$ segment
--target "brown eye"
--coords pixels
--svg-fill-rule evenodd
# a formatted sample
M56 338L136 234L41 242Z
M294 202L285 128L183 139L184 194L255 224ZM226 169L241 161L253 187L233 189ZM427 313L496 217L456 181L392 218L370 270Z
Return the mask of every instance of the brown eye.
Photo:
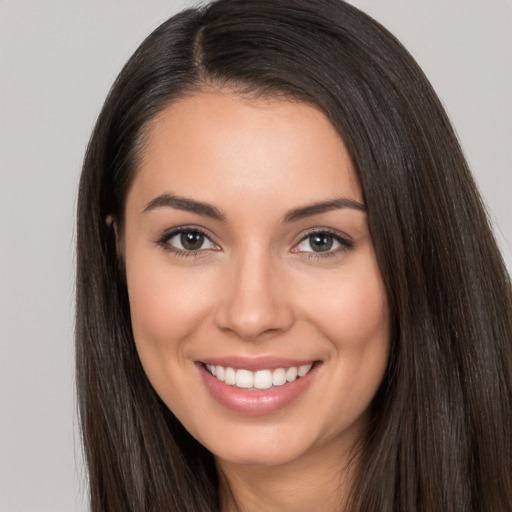
M202 246L205 240L205 236L201 233L196 231L189 231L181 233L180 238L180 242L183 248L183 249L192 251L201 249Z
M298 252L312 252L319 253L331 251L339 248L341 244L334 235L327 232L315 232L305 237L298 245Z
M315 234L308 236L310 248L315 252L323 252L331 250L333 246L335 241L333 236L329 234L325 233L315 233Z
M199 230L189 229L181 229L183 230L176 231L160 240L159 243L170 250L186 252L193 252L212 249L218 249L218 246L211 241L209 237Z
M325 253L326 256L331 254L333 255L344 249L348 249L354 246L352 242L336 234L325 231L314 231L316 232L311 232L302 239L291 251L295 253L303 253L318 254Z

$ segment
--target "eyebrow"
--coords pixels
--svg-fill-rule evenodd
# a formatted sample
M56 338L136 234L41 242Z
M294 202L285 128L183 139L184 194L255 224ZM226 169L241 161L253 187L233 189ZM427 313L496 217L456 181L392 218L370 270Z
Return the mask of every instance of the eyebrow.
M161 207L167 207L190 212L209 217L216 220L225 221L225 216L214 206L207 203L167 193L164 193L151 200L145 207L143 211L145 213ZM312 216L321 214L330 211L345 208L353 209L364 212L367 210L365 205L352 199L344 198L339 198L332 200L316 203L293 209L286 213L282 220L283 223L291 223Z
M144 209L143 212L148 212L157 208L163 207L167 207L190 212L209 217L218 220L224 221L225 219L224 215L215 207L207 203L202 202L187 198L166 193L158 196L149 202Z
M282 222L287 223L293 222L312 216L324 213L328 211L346 208L354 209L359 211L366 212L367 210L365 205L355 200L346 198L339 198L337 199L312 204L297 208L290 211L285 215Z

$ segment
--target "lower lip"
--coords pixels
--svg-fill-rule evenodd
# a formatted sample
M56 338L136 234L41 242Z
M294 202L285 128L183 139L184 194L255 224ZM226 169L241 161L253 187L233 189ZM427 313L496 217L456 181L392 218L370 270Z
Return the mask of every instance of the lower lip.
M197 363L204 383L215 399L223 406L235 412L248 415L261 415L275 412L287 406L304 392L311 382L318 369L319 365L314 365L312 369L304 376L280 386L270 388L265 390L243 389L228 385L211 375L201 363Z

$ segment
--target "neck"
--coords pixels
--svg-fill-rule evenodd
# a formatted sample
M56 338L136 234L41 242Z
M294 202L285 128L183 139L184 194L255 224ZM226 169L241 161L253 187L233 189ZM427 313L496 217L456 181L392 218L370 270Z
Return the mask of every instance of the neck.
M354 474L357 466L355 459L348 453L335 452L329 444L322 453L306 454L293 462L272 466L238 464L216 459L219 475L221 512L250 512L262 510L269 512L310 512L315 509L324 512L346 512Z

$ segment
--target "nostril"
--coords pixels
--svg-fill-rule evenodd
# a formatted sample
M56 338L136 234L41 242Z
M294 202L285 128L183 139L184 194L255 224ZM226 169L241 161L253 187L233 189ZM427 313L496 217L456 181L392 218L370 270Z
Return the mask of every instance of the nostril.
M215 317L216 326L224 332L234 334L244 340L251 341L269 337L288 330L294 322L293 310L290 306L290 293L282 286L283 276L282 269L274 268L275 262L269 260L268 252L254 246L243 253L233 258L233 265L228 273L224 275L216 306Z
M223 305L217 312L215 320L217 325L223 332L235 334L241 338L247 340L251 340L269 337L288 330L293 323L294 319L292 312L287 308L285 304L277 305L271 303L267 304L245 303L239 301L235 303Z

